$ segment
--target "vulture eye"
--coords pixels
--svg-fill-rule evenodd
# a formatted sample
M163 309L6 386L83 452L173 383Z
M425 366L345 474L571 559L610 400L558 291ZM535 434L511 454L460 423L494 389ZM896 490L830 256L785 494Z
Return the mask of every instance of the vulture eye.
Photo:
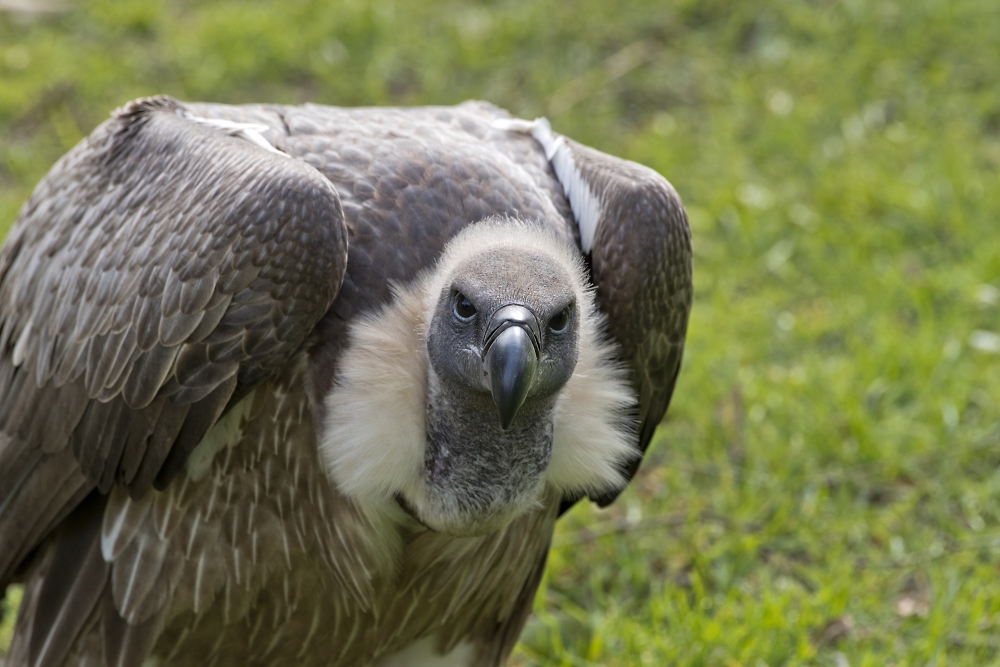
M470 321L476 314L476 309L472 303L462 294L458 293L455 298L454 313L461 321Z
M566 307L551 318L548 325L550 330L555 333L560 333L564 331L569 323L570 315L570 308Z

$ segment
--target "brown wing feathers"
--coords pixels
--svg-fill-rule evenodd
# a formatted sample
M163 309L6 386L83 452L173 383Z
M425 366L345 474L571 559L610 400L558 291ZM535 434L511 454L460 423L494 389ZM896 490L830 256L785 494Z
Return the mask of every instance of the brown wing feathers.
M167 98L155 98L128 105L56 165L25 206L0 257L0 539L0 587L10 580L13 570L44 534L95 486L103 493L122 481L137 498L153 485L164 486L234 397L283 365L300 346L334 298L343 277L347 240L340 201L330 183L309 166L184 118L181 105ZM56 621L39 615L38 622L57 633ZM85 575L83 562L65 576Z
M638 412L639 447L644 453L669 404L680 367L692 297L692 256L690 230L683 204L671 185L660 175L647 167L613 157L567 139L566 143L580 176L600 203L600 214L591 255L592 278L596 287L598 306L607 317L609 332L622 346L622 358L632 371L633 385L639 399ZM625 472L629 479L635 474L641 459L630 462ZM613 501L617 494L595 499L603 506Z

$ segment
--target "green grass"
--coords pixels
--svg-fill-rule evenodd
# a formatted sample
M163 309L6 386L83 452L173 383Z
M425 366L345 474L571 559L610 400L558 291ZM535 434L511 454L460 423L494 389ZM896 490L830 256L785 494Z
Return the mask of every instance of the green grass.
M9 226L25 197L54 161L126 99L162 91L184 99L355 104L446 104L483 97L527 118L547 114L556 129L593 146L650 165L670 178L688 205L694 234L696 289L685 364L668 420L638 479L610 511L578 506L559 528L545 581L514 661L516 665L852 665L1000 665L1000 338L1000 238L997 215L1000 210L1000 5L993 0L834 1L735 3L713 0L664 2L517 0L472 4L307 1L170 3L153 0L85 0L64 13L34 20L0 13L0 227Z

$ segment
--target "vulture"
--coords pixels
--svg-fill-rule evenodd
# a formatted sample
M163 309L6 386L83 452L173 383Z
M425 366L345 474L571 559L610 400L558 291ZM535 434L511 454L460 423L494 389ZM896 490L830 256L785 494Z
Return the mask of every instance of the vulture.
M692 295L692 240L683 204L668 180L646 167L596 151L555 133L545 119L522 121L487 103L401 109L184 103L162 95L128 103L59 161L25 203L0 253L0 591L13 582L24 586L7 667L269 666L392 667L497 666L505 663L530 612L558 516L583 497L608 505L628 483L667 408L680 367Z

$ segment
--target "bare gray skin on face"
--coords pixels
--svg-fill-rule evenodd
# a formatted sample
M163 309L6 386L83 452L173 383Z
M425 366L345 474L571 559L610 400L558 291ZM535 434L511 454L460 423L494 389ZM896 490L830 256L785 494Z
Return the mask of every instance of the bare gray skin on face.
M578 318L571 275L546 256L508 249L491 249L461 264L438 300L427 341L431 370L428 397L428 441L425 456L426 510L417 517L431 527L455 535L482 534L496 529L537 501L544 484L544 474L551 456L553 436L553 411L558 392L574 372L578 351ZM527 389L507 428L503 428L496 390L490 380L490 370L499 364L492 358L509 337L532 359L521 371L517 389ZM505 321L511 313L524 315L515 323ZM496 329L508 326L498 337Z

